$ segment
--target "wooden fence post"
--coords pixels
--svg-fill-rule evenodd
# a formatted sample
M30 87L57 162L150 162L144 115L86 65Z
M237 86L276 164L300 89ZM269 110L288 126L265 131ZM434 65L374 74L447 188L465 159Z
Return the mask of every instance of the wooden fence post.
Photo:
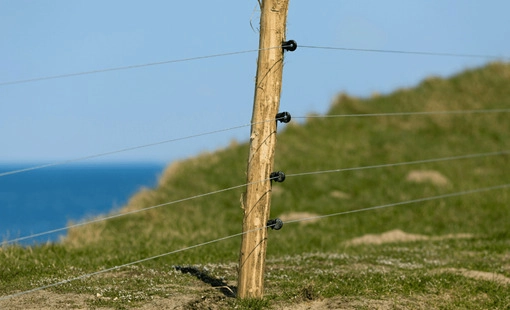
M259 49L256 79L247 174L247 189L241 200L242 207L244 211L242 244L241 245L237 297L242 298L262 298L264 290L264 275L267 239L267 231L266 224L269 218L271 197L271 182L269 178L273 168L276 139L276 115L279 109L283 66L283 52L282 45L285 39L287 13L289 0L263 0L260 2L261 8Z

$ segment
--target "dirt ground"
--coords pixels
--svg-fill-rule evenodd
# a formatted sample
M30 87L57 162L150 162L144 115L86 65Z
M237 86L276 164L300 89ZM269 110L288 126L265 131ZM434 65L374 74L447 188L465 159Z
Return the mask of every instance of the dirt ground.
M0 301L0 309L11 310L33 310L37 309L42 310L65 309L90 309L86 301L92 297L76 294L58 294L45 291L40 291L34 293L29 296L17 297L7 301ZM307 302L291 306L275 307L275 309L290 310L312 310L335 309L395 309L396 301L390 301L362 299L356 300L339 297ZM149 310L158 309L173 309L177 310L200 309L224 309L218 302L217 298L213 298L190 296L182 295L169 298L156 298L152 301L143 305L137 309ZM409 301L404 302L403 300L397 303L400 305L407 304L410 306L413 304L415 309L420 309L420 307L416 307L418 303ZM108 308L93 308L96 309L110 309Z
M0 309L11 310L31 310L76 309L89 309L88 300L98 297L76 294L59 294L46 291L39 291L31 294L20 297L16 297L6 301L0 301ZM299 304L294 304L290 306L274 306L273 309L292 310L313 310L336 309L404 309L408 308L419 309L424 309L425 300L391 300L387 301L383 300L373 300L364 298L352 299L341 297L337 297L319 300L303 302ZM136 308L144 310L167 309L183 310L196 309L225 309L225 304L220 301L226 297L212 296L215 292L211 292L210 288L204 288L203 295L197 298L196 291L191 295L175 295L169 298L157 298ZM111 309L109 308L93 308L96 309Z

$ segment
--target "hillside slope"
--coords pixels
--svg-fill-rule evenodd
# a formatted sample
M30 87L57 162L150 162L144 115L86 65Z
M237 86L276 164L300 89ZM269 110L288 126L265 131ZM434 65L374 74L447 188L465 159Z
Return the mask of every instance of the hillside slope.
M427 164L300 176L290 175L307 172L395 163L510 150L510 125L508 113L439 114L428 115L401 115L358 117L310 117L302 124L279 125L275 169L283 171L289 176L284 183L274 185L272 212L273 217L288 213L326 214L447 193L497 185L508 181L508 156L489 156L466 160L447 161ZM242 217L239 200L244 188L237 189L156 208L95 225L71 230L65 243L98 245L114 243L136 249L141 246L149 251L170 245L183 246L240 232ZM450 111L492 109L502 109L510 107L510 65L492 64L485 67L468 71L448 79L429 78L413 89L403 89L388 95L364 99L351 98L346 95L339 95L332 105L328 115ZM367 233L376 233L397 227L412 231L434 234L461 232L467 228L483 232L486 228L473 226L469 213L440 206L425 208L396 208L371 214L325 219L319 224L310 225L302 234L296 225L283 229L275 238L301 241L308 250L323 250L321 244L331 239L337 242ZM123 212L154 206L244 184L248 145L244 143L173 164L167 169L157 189L144 191L133 198ZM406 182L406 178L411 170L432 170L445 177L445 184ZM213 260L235 260L237 247L225 241L216 252L224 253ZM301 252L293 246L283 246L278 242L270 242L270 254ZM209 250L199 251L201 255L190 255L189 262L206 261ZM479 198L469 196L453 199L457 205ZM378 221L369 220L370 225L361 225L365 217L375 217ZM457 213L455 217L445 222L436 219ZM492 213L495 220L501 221L502 217Z
M273 184L271 218L280 217L285 223L281 230L268 233L267 296L256 308L283 305L335 297L319 303L331 308L507 308L510 304L510 265L509 261L510 235L509 188L510 180L510 64L493 63L446 79L430 77L415 87L369 98L353 98L341 93L334 101L327 116L310 115L304 119L294 118L290 124L279 124L275 169L287 173L286 182ZM224 298L235 291L236 269L241 240L242 214L240 198L244 190L248 145L234 143L227 148L171 164L164 173L157 188L141 190L120 212L127 215L71 229L61 243L24 249L17 247L1 248L0 291L2 295L163 254L168 254L121 271L65 284L52 289L59 294L81 294L76 305L86 304L90 307L109 307L121 309L155 303L161 308L173 299L185 295L185 308L232 308L234 302Z

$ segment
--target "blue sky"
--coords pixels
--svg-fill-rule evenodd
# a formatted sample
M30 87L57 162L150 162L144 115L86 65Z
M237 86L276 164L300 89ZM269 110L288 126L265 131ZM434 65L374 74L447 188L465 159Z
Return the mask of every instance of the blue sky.
M73 159L248 124L251 119L257 52L243 54L27 83L0 85L0 162L27 162L48 163ZM258 33L251 28L258 25L257 1L66 1L0 1L0 83L42 77L200 56L257 49ZM335 0L302 1L290 0L286 38L296 40L298 44L336 47L510 56L509 0L448 0L357 1ZM310 112L325 113L336 94L343 92L357 96L369 96L374 92L387 93L399 88L413 86L428 76L446 76L487 63L488 59L306 49L298 47L295 52L286 54L280 111L288 111L294 116L304 116ZM233 140L246 141L250 130L248 126L226 132L100 157L99 161L149 161L168 162L226 146Z

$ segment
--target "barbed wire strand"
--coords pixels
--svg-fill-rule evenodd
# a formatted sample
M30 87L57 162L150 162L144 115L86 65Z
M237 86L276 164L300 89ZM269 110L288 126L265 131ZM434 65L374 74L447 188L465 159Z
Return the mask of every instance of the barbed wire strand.
M27 294L61 285L78 280L113 271L126 267L174 254L182 252L229 239L268 228L268 226L264 226L247 231L212 240L202 243L161 254L142 259L117 266L86 274L47 285L20 292L13 294L0 297L0 300L5 300ZM501 189L510 188L510 184L503 184L494 186L469 190L458 192L434 196L421 198L405 201L352 210L304 218L284 222L285 224L289 224L306 221L322 219L330 217L370 211L386 208L405 205L442 199L490 191Z
M343 114L329 115L318 115L298 116L292 117L296 119L319 118L331 118L354 117L370 117L393 116L409 116L432 115L437 115L460 114L478 114L501 113L506 113L510 112L510 109L482 109L478 110L462 110L440 111L402 112L378 113Z
M0 82L0 86L3 86L19 84L29 83L47 80L59 79L79 76L95 74L116 71L127 70L141 68L146 67L163 65L175 63L193 61L205 59L237 55L241 54L257 52L263 50L268 50L278 48L282 48L282 46L275 47L270 47L262 49L256 49L224 53L178 59L163 61L147 63L143 64L131 65L116 67L101 69L86 71L64 74L48 76L39 77L27 79L17 80L12 81Z
M9 240L2 242L5 244L9 244L46 235L63 231L69 229L112 219L153 209L161 207L175 204L195 199L220 193L267 181L271 179L265 179L260 181L238 185L214 191L193 196L144 208L123 213L116 214L92 220L74 224L68 226L34 234ZM288 174L285 177L290 177L312 175L362 170L400 166L438 162L465 159L470 159L480 157L496 156L510 154L510 150L506 150L502 151L494 152L463 155L414 161L408 162L385 164L357 167L336 169L317 171Z
M393 50L383 49L352 48L346 47L317 46L312 45L298 45L302 48L316 49L331 50L344 51L367 52L377 53L398 54L420 55L427 56L457 57L470 58L493 59L509 59L509 56L501 56L481 54L474 54L452 53L437 52L419 51Z

